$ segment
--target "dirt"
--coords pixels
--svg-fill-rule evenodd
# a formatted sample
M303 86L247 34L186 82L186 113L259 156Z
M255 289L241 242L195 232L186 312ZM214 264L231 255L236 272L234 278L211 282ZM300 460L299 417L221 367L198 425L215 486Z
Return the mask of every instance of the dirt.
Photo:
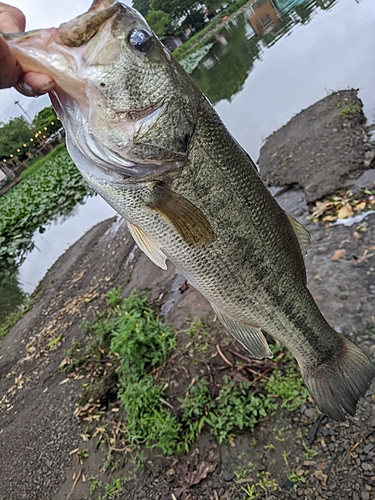
M357 419L350 419L347 426L323 419L320 423L318 412L312 402L292 412L280 412L274 418L265 420L251 433L239 433L228 443L221 444L205 431L188 453L178 457L164 458L154 453L138 470L126 449L115 453L117 470L104 470L106 447L97 447L94 439L84 442L85 422L76 415L86 378L69 377L59 368L74 341L84 341L81 321L92 320L97 312L105 309L105 293L119 285L123 286L125 295L135 288L146 291L151 302L178 331L185 327L187 317L204 319L210 327L210 363L191 364L176 374L180 367L179 360L170 359L160 376L162 380L174 377L184 387L188 386L194 373L208 366L213 378L226 374L234 380L247 375L233 368L234 357L245 354L217 323L208 302L191 287L186 287L184 278L169 264L167 272L155 266L138 250L121 219L111 219L96 226L67 251L54 265L40 284L34 306L0 343L0 500L87 499L98 498L98 491L89 493L93 478L107 484L112 476L128 478L120 493L101 498L169 500L181 499L234 500L242 498L295 499L338 499L371 500L375 495L375 385L358 408ZM375 362L373 337L375 333L375 214L350 227L342 225L319 225L309 221L307 200L303 190L291 189L276 196L282 206L306 225L311 234L311 242L306 259L309 287L322 312L333 327L358 343ZM329 160L313 163L316 184L308 188L300 180L287 183L304 187L306 193L320 192L320 184L330 175ZM350 143L351 158L357 158L355 173L365 160L366 151L362 143ZM119 404L108 395L107 407L108 419L115 419ZM89 451L86 459L77 458L77 448ZM315 142L315 154L307 150L308 156L316 158L321 146ZM337 261L331 258L337 249L345 250ZM279 153L281 146L275 142L270 157ZM347 128L332 132L347 138ZM324 123L326 115L323 111L315 116ZM297 135L301 133L299 122L295 121ZM217 344L229 365L218 353ZM274 185L284 184L272 177ZM187 487L198 476L197 484ZM251 486L258 492L251 496ZM336 159L337 150L330 150ZM309 165L304 174L311 174ZM332 103L327 99L328 112Z

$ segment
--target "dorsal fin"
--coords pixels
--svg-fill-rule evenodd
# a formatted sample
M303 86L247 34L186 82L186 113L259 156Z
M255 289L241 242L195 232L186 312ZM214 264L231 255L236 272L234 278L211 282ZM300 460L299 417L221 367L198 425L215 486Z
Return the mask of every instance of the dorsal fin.
M236 321L228 316L215 306L212 306L217 316L221 322L233 336L237 340L252 354L252 356L258 359L262 359L266 357L271 358L273 357L267 342L260 328L252 326Z
M301 250L303 256L305 256L307 252L307 248L310 242L310 234L304 226L292 216L289 213L285 212L288 218L297 237Z
M165 270L167 269L166 261L166 257L150 236L137 226L127 221L128 228L135 241L139 247L150 259L153 262L158 266Z

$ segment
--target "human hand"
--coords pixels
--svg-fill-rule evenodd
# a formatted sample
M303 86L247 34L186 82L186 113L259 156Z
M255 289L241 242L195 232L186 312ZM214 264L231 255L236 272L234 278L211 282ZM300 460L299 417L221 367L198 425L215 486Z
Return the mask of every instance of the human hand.
M0 88L6 88L14 86L22 93L26 95L35 96L40 95L49 91L54 86L54 82L51 77L43 74L31 72L24 73L20 65L10 51L7 43L0 34ZM24 31L25 27L25 16L20 10L4 3L0 2L0 32L9 33Z

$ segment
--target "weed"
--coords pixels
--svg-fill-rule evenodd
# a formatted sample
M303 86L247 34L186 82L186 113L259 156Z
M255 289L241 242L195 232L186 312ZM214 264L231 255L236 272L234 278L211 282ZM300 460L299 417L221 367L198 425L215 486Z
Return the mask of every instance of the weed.
M91 484L90 485L90 495L92 495L96 490L101 488L103 484L102 481L97 479L93 477L90 477L89 480Z
M88 458L89 454L88 454L87 450L79 450L77 453L78 458L82 460Z
M211 426L210 432L217 436L220 443L230 438L233 434L233 432L236 427L242 430L252 431L260 418L263 418L274 412L275 407L271 399L262 394L254 395L250 390L252 383L241 383L237 385L233 382L224 379L225 383L220 389L219 395L215 399L215 407L209 414L205 421Z
M300 405L305 395L295 366L289 364L289 357L281 349L280 345L273 346L277 361L283 359L284 376L277 367L271 375L269 380L264 383L264 393L254 393L252 383L236 383L225 378L214 397L210 383L204 379L194 379L183 398L178 398L170 403L165 392L167 386L158 382L154 375L176 345L176 331L160 322L143 294L135 292L124 299L121 288L116 288L107 294L108 309L97 315L92 323L85 322L81 326L86 336L86 346L84 350L79 343L73 343L67 354L68 361L66 369L71 365L78 366L80 362L76 357L80 355L85 365L95 376L85 392L84 405L89 402L101 403L95 415L89 414L93 422L102 419L109 401L121 401L125 417L120 439L133 450L133 465L136 470L144 466L144 457L141 446L147 449L159 448L163 454L170 455L189 450L190 445L194 442L204 426L222 442L231 438L238 429L251 432L260 420L272 414L278 406L278 396L282 397L280 405L292 410ZM198 344L208 336L208 330L202 321L195 321L185 333L192 339L194 344ZM113 453L109 451L105 468L113 467ZM285 440L283 428L275 431L276 439ZM260 481L264 486L267 480L264 476ZM112 431L105 429L107 435Z
M247 484L247 486L245 487L241 487L241 488L246 494L246 498L249 500L255 500L260 497L259 496L257 490L256 485Z
M309 400L309 393L303 384L301 376L294 367L289 367L286 371L286 375L282 375L281 373L273 373L267 381L262 382L268 394L275 395L275 397L280 397L282 401L281 406L289 411L294 411Z
M199 352L203 352L207 351L210 347L210 345L207 341L209 334L209 330L207 325L202 322L202 320L198 319L190 325L190 326L185 332L191 341L191 347L189 353Z
M23 301L21 305L19 305L18 309L7 316L0 326L0 340L6 336L6 335L15 324L31 309L33 305L39 297L39 294L34 293L33 296L25 296Z
M303 440L302 439L302 443L304 450L304 457L306 460L310 460L320 453L319 452L314 450L313 450L307 446Z
M341 118L345 119L354 117L360 110L360 106L352 103L349 103L342 108L338 115Z
M296 491L298 487L298 483L306 483L306 479L303 475L299 475L295 473L293 473L287 476L289 480L293 483L293 489Z
M275 450L275 446L271 443L269 444L264 446L264 449L268 450L273 451Z

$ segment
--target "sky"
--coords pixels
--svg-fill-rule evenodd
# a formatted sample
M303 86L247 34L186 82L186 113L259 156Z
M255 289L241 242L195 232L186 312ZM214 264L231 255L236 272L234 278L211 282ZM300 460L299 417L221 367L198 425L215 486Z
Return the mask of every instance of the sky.
M10 0L8 3L22 10L26 16L26 30L56 27L65 22L88 10L93 0L76 0L72 1L62 0L37 0L33 2L32 0ZM20 104L32 118L41 109L51 104L47 95L37 98L29 98L20 94L14 89L7 89L5 90L0 90L0 122L6 122L12 117L19 116L23 113L19 106L14 104L18 100ZM131 4L131 1L126 1L123 3Z

